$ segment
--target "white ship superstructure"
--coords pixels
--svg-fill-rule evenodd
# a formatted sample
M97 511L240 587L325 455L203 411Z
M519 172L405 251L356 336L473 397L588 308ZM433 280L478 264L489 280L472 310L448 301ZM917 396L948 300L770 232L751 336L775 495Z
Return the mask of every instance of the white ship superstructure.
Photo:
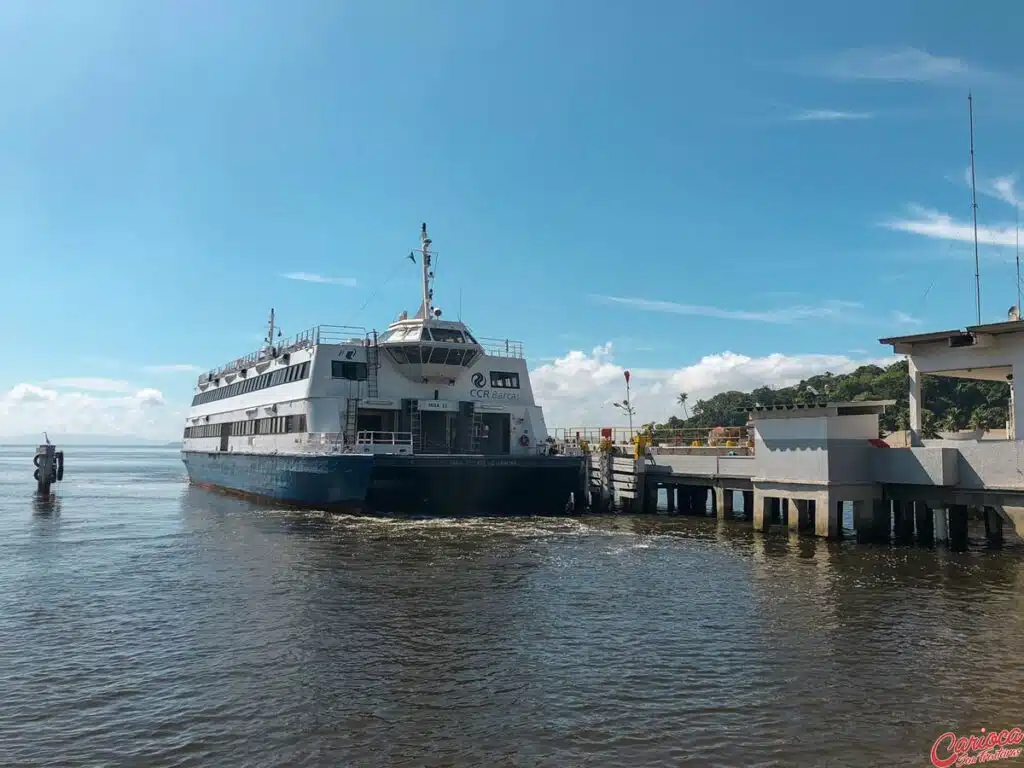
M421 234L423 300L414 318L403 313L379 336L362 328L320 325L286 341L275 340L275 318L272 310L266 345L259 351L200 376L185 426L183 451L282 454L327 451L411 454L535 455L546 452L547 431L541 408L535 403L521 342L476 337L464 323L444 319L432 303L430 242L424 225Z

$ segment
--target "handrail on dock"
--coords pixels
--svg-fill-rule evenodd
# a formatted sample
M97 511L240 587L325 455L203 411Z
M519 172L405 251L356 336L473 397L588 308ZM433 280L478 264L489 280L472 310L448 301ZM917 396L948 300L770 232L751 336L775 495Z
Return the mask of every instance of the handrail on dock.
M602 427L567 427L550 430L551 437L557 441L574 444L584 442L596 445L606 440L610 440L612 445L631 445L637 436L647 436L649 445L664 447L713 448L750 446L753 442L753 429L748 427L717 427L679 428L675 429L665 428L650 430L642 428Z

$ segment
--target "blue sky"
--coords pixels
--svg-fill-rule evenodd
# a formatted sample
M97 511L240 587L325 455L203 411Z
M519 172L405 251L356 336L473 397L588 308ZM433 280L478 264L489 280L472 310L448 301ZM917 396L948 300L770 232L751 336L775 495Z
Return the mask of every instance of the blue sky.
M641 415L664 418L679 388L701 397L727 387L787 382L825 366L837 370L885 354L878 337L969 324L975 320L966 92L974 92L983 320L1001 320L1016 299L1013 243L1024 70L1014 34L1024 12L1010 2L974 8L951 2L859 3L848 8L793 0L785 9L751 2L452 1L8 3L0 11L0 177L0 245L8 291L0 310L8 364L0 368L0 435L59 425L65 429L175 436L197 371L256 349L271 305L287 335L322 322L382 328L402 309L416 310L418 274L405 258L426 220L439 253L437 303L484 335L523 339L552 420L611 421L623 366L637 371Z

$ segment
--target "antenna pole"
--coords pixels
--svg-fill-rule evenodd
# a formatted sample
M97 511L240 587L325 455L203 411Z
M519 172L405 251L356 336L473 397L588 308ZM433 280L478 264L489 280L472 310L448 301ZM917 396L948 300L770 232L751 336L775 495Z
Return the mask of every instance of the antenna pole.
M269 321L269 328L267 340L268 345L272 348L274 341L275 317L275 313L273 307L270 312Z
M1022 310L1021 305L1021 287L1020 264L1019 241L1019 208L1015 203L1016 223L1016 232L1015 236L1016 254L1016 268L1017 290L1017 310L1019 317Z
M423 275L422 279L423 285L423 305L424 319L429 319L431 314L432 291L430 287L430 273L431 261L430 246L432 242L428 236L426 223L424 222L421 228L421 239L422 267Z
M980 282L977 227L977 210L975 176L975 160L973 126L973 101L970 91L968 96L969 108L970 130L970 148L972 195L973 224L974 234L975 271L977 324L981 325Z

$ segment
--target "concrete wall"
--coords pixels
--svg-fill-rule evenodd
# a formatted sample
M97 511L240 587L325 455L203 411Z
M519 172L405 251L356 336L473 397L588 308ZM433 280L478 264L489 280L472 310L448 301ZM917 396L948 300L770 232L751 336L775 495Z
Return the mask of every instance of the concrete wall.
M959 486L970 489L995 489L1024 490L1024 443L1018 441L990 442L960 443L957 447L959 458L958 462Z
M873 475L878 483L942 486L951 486L957 484L960 454L955 448L937 447L925 447L923 448L904 448L874 449L871 453L871 464Z
M652 472L667 471L681 475L695 475L711 477L723 476L748 479L756 472L756 457L743 456L689 455L655 455L645 461Z
M755 420L755 440L756 476L788 481L825 482L828 478L828 458L825 448L827 436L827 417L801 417Z

